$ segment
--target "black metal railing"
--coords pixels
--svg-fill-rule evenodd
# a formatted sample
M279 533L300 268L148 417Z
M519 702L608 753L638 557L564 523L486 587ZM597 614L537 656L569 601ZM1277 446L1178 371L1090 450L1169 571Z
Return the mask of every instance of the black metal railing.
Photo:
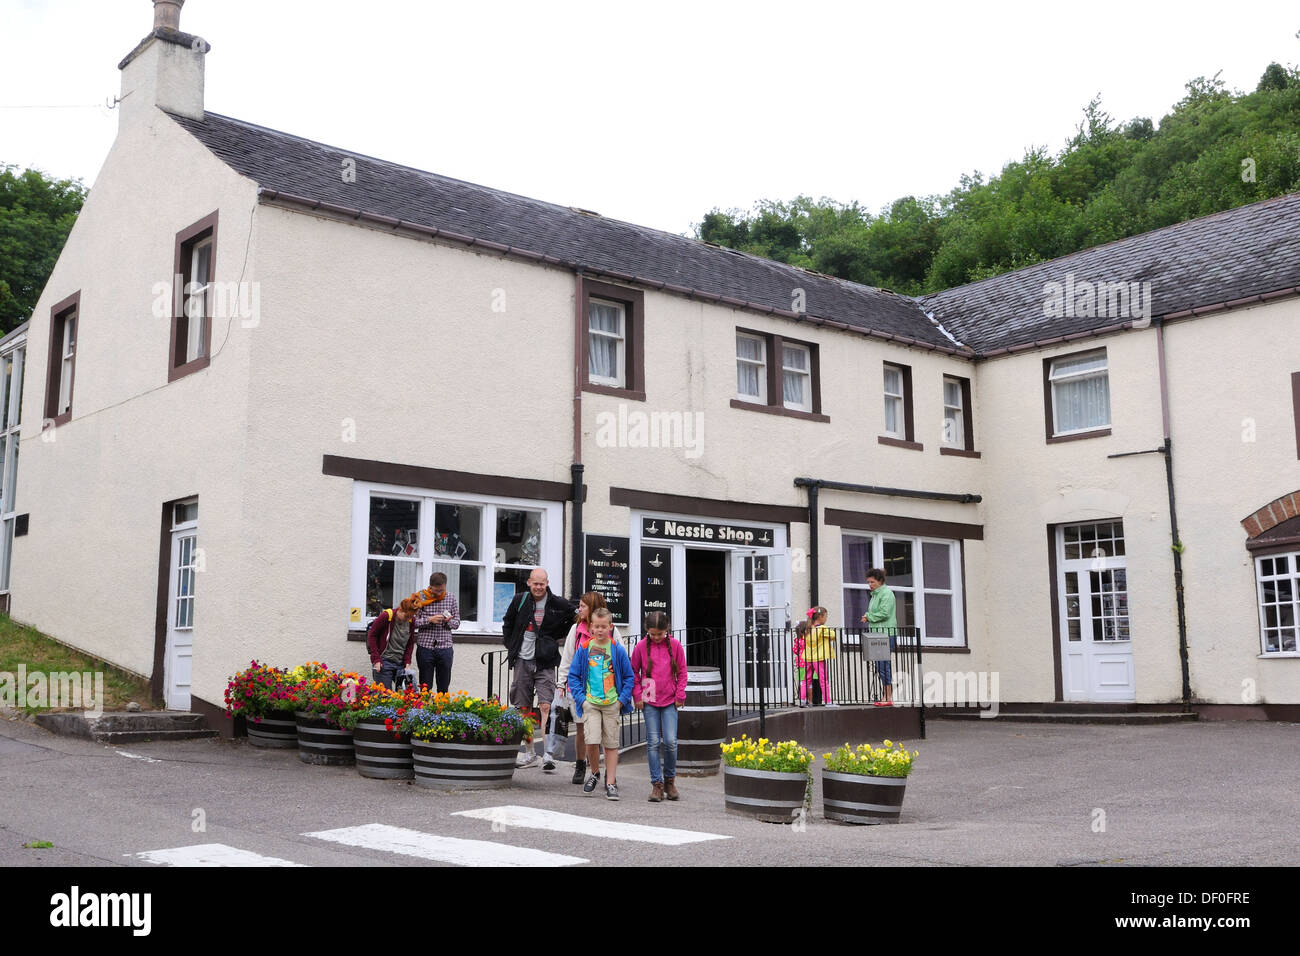
M767 711L806 706L830 706L886 703L919 708L920 732L925 737L925 709L920 632L915 626L889 629L833 628L819 641L800 640L793 627L782 627L731 634L708 628L683 628L670 632L683 643L689 666L718 667L725 688L730 720L757 716L763 734ZM487 669L487 694L507 695L510 675L504 650L487 652L480 656ZM623 747L646 740L641 712L624 716ZM629 653L644 636L637 634L621 638Z

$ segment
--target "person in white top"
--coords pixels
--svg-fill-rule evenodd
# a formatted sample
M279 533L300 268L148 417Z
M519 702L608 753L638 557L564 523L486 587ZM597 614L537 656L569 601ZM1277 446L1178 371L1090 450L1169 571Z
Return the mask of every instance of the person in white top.
M599 609L607 609L607 604L603 596L596 592L588 592L580 598L575 617L575 622L569 632L562 649L552 713L559 707L565 708L571 716L574 711L574 703L568 689L568 674L574 655L579 647L586 646L590 639L589 622L593 613ZM582 721L576 721L576 762L572 782L579 785L583 783L587 765L583 757L585 750L585 735ZM546 740L546 755L543 770L547 765L554 766L552 755L563 748L564 739L557 734L548 732ZM623 636L615 626L610 640L621 640ZM600 768L593 768L594 773Z

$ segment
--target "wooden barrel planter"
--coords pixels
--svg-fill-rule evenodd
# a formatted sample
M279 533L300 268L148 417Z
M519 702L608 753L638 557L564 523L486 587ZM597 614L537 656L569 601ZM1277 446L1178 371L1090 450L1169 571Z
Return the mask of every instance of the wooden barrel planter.
M498 789L511 786L519 744L457 743L412 739L411 743L413 755L415 780L418 785L445 790Z
M245 720L248 741L252 746L270 749L290 749L298 747L297 724L292 711L273 711L259 721Z
M378 779L411 779L414 775L412 748L409 734L396 735L385 728L384 720L363 720L358 722L353 731L356 767L361 776Z
M683 776L709 776L718 774L721 761L720 745L726 736L728 708L724 686L720 670L716 667L690 666L688 670L686 700L679 712L677 772Z
M823 770L822 775L823 813L825 818L853 824L899 823L907 777L886 777L839 773Z
M808 778L805 773L766 771L732 767L724 767L725 811L745 815L767 822L789 824L798 819L804 804Z
M302 711L295 711L300 761L312 764L336 766L351 765L355 763L355 754L351 731L341 729L333 722Z

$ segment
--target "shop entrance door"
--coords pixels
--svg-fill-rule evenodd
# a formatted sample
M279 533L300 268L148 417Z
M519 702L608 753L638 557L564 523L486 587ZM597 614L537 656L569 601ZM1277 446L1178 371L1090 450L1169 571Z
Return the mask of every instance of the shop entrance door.
M685 606L686 648L688 665L725 668L725 640L727 620L727 587L726 552L712 549L685 548Z

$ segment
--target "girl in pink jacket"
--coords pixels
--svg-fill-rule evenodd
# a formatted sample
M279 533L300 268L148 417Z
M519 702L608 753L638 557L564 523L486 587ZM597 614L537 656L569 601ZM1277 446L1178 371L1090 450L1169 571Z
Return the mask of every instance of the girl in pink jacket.
M678 737L678 708L685 703L688 672L684 649L680 641L669 634L670 625L667 613L651 612L645 618L645 635L632 652L631 661L634 677L633 696L634 706L644 714L647 736L647 757L652 784L649 802L674 801L680 799L675 783ZM662 763L660 755L661 745L663 752Z

